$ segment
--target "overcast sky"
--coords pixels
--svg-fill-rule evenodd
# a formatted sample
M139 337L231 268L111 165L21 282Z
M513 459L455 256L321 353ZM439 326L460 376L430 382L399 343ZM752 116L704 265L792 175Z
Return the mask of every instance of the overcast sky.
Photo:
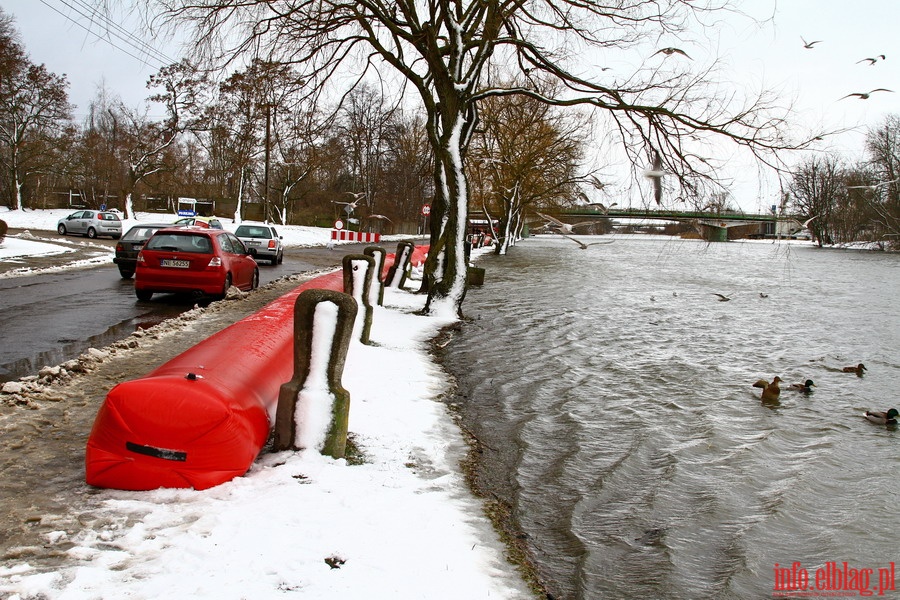
M727 18L692 41L660 39L659 46L679 46L699 65L716 55L727 68L728 79L740 86L764 87L783 91L786 102L793 100L797 109L796 118L810 128L834 129L856 127L858 132L828 140L825 145L854 160L861 159L864 128L879 124L887 114L900 113L900 38L895 30L900 20L900 3L889 0L856 0L852 3L817 0L750 0L744 3L755 18L774 16L774 23L758 28L745 19ZM131 106L138 106L149 94L145 82L163 63L160 53L174 61L180 58L180 49L149 40L135 20L124 25L128 31L156 47L157 54L148 53L104 33L106 28L75 13L73 7L89 4L92 0L0 0L1 7L14 17L31 61L45 64L53 73L65 73L70 83L70 101L77 106L76 117L81 117L101 82ZM749 180L756 177L744 164L732 168L726 175L742 181L739 205L747 211L771 205L773 189L753 190ZM871 91L879 87L897 91L873 93L869 99L844 98L847 94ZM859 60L884 54L873 66ZM87 28L110 39L117 47L87 32ZM613 168L612 179L625 180L625 168L618 175ZM817 44L805 49L802 39Z

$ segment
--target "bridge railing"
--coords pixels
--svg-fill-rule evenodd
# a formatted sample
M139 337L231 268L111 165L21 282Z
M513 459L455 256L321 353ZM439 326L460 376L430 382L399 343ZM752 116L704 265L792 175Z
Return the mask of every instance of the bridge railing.
M748 213L736 211L707 212L703 211L684 211L641 209L610 209L605 212L598 209L576 208L571 208L560 211L560 216L604 218L641 218L665 220L712 219L762 222L789 221L802 221L806 218L799 215L774 215L770 213Z

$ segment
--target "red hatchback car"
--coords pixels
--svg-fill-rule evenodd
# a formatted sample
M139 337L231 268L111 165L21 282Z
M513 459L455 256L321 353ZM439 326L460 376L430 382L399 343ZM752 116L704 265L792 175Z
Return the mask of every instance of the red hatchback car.
M157 231L146 243L137 258L134 288L138 300L149 300L155 292L185 293L223 297L232 284L242 290L251 290L257 288L259 281L259 269L253 257L253 250L247 250L241 241L231 232L208 228L189 227L185 228L168 228Z

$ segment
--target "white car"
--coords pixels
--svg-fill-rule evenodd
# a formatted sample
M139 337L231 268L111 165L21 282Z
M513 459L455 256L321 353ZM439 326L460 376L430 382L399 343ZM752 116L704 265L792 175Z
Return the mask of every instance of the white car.
M248 249L255 250L255 258L259 259L268 259L272 265L281 264L283 260L283 249L282 238L273 226L269 225L240 225L235 231L235 235L241 240Z
M83 235L93 239L100 236L109 236L115 239L119 239L123 232L122 221L117 213L109 211L87 210L79 210L59 220L57 227L58 235L77 234Z

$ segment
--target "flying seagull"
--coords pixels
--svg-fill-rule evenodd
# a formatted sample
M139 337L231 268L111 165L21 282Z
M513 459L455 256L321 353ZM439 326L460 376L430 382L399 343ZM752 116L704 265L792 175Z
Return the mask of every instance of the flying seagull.
M606 244L610 244L614 242L614 240L607 240L598 242L594 242L586 244L577 239L570 236L559 231L554 232L576 243L581 249L586 250L589 246Z
M807 42L801 35L801 39L804 45L804 48L811 49L812 49L814 45L821 42L821 40L811 41L813 42Z
M801 226L803 229L807 229L812 221L820 216L821 215L816 215L802 222L794 218L794 222Z
M357 208L359 201L365 197L365 193L346 192L346 194L353 196L355 200L351 202L332 201L332 203L345 206L345 212L350 213Z
M655 55L661 53L665 54L666 56L670 56L673 54L681 54L687 58L692 60L690 56L685 52L679 48L671 47L666 47L668 48L663 48L659 50L652 55Z
M714 295L718 297L720 302L726 302L731 300L731 298L722 294L718 293L714 293Z
M661 156L658 151L654 150L654 157L651 169L645 171L644 175L648 178L652 180L654 196L654 198L657 204L661 204L662 188L662 178L665 174L663 168Z
M598 208L603 214L608 214L609 210L613 207L618 205L618 203L613 203L607 207L602 203L597 202L593 202L588 204L589 206L593 206Z
M856 64L859 64L868 61L870 67L871 66L875 65L878 60L885 60L885 55L881 54L876 57L872 58L872 57L860 59Z
M891 184L900 181L900 178L895 178L894 180L886 181L871 185L867 185L847 186L847 189L864 189L874 191Z
M537 214L546 221L550 229L558 233L564 232L565 233L570 234L574 233L574 229L578 227L593 224L593 221L586 221L573 224L565 223L551 216L538 212Z
M583 222L574 224L565 223L551 216L538 212L537 214L546 221L549 228L554 232L578 244L581 249L587 249L589 246L612 243L613 240L592 243L586 244L570 236L573 232L573 228L585 225L592 224L592 221Z
M852 93L845 96L840 99L844 99L850 97L857 97L860 99L865 100L869 98L871 94L878 91L893 92L893 90L882 88L878 88L866 93Z
M601 181L594 175L589 175L588 178L590 183L594 188L598 190L602 190L607 184Z

